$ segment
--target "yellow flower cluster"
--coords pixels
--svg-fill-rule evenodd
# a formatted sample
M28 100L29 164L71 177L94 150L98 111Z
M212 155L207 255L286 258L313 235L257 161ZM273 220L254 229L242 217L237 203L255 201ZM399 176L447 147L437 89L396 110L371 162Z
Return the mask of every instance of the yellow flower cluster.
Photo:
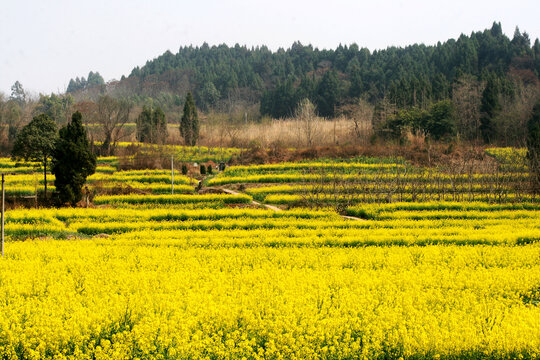
M170 170L140 170L116 171L115 166L105 165L99 165L96 169L96 173L87 179L89 187L98 187L106 189L115 188L131 188L156 194L166 193L170 193L171 189L171 177ZM15 163L5 158L0 158L0 166L4 165L9 167L5 169L0 169L9 174L5 179L5 190L7 195L14 196L30 196L35 195L36 191L40 192L44 190L44 178L39 169L31 166L15 167ZM174 189L175 193L190 193L194 192L195 179L190 178L182 175L177 171L175 171L174 178ZM47 179L48 191L55 191L54 182L56 177L52 174L47 174ZM99 161L105 161L105 163L112 163L116 158L99 158Z
M527 148L518 148L506 147L504 148L489 148L484 151L488 154L493 157L502 165L503 169L527 169Z
M303 194L276 194L264 196L263 202L267 204L274 204L294 206L299 205L303 205L307 202L321 204L330 204L340 202L347 202L351 204L377 202L401 202L405 201L416 202L428 202L436 200L445 202L462 201L470 201L475 202L479 201L504 203L505 202L519 202L523 201L532 202L539 202L540 198L534 194L495 193L464 193L460 192L456 193L409 193L405 192L401 193L397 193L393 192L383 192L355 194L344 195L340 194L317 193L313 194L307 193Z
M115 239L96 240L16 242L11 244L7 256L0 265L0 357L12 359L210 359L283 359L464 358L538 358L540 354L540 308L528 300L540 282L540 248L536 246L519 247L461 246L341 248L181 248L150 240L145 244L126 244Z
M213 162L227 161L241 152L241 149L235 148L210 147L200 146L192 146L194 147L175 145L161 145L132 142L120 142L116 144L119 147L138 147L140 152L150 151L165 152L173 153L177 161L188 162L200 162L215 161ZM97 142L95 143L99 144L101 143Z
M403 173L400 164L351 164L338 175L345 179L365 179L366 184L353 184L334 196L332 184L318 183L247 189L248 193L273 203L290 203L314 195L321 206L329 199L349 200L348 190L361 202L382 195L367 184L375 179L425 179L425 187L446 200L446 189L456 187L456 178L472 182L478 202L419 202L414 190L400 195L405 202L381 204L350 204L341 215L328 208L317 211L303 208L281 211L253 208L251 195L206 194L202 195L135 195L95 196L96 208L22 209L6 211L6 256L0 260L0 359L411 359L540 359L540 203L502 202L494 205L482 193L493 174L455 175L437 173L442 187L433 187L425 173ZM306 165L285 164L234 169L209 181L214 184L231 182L307 182L305 177L322 175L301 173ZM108 165L90 179L94 186L130 186L160 192L169 188L167 170L119 171ZM30 186L24 181L36 181L35 175L12 175L8 186ZM334 164L311 163L328 174L328 182L333 181ZM193 190L191 179L176 175L178 189ZM527 176L523 171L509 175L511 181ZM519 195L509 192L507 199L517 199ZM114 164L114 158L101 163Z
M200 245L209 246L288 246L295 245L320 246L414 245L445 244L523 244L539 242L540 205L532 204L508 205L491 205L483 203L433 203L415 204L404 203L381 205L365 205L348 209L348 214L368 220L350 220L328 211L313 211L301 209L278 212L255 209L174 209L170 208L130 209L121 208L97 209L45 209L8 211L6 218L6 234L16 238L48 235L65 236L70 234L89 235L127 233L122 239L144 239L157 240L174 243L178 246ZM210 195L200 195L205 199L213 200ZM185 195L190 200L199 196ZM162 197L173 199L170 195Z
M94 203L98 205L105 204L113 204L117 205L128 204L179 204L205 202L219 202L231 204L250 203L253 199L248 195L209 194L195 195L185 195L181 194L177 195L146 195L130 194L128 195L110 195L96 196L94 199Z
M88 182L91 183L99 181L106 182L129 182L131 181L147 183L170 183L171 179L171 174L170 170L130 170L128 171L119 171L111 174L105 173L95 173L88 178ZM193 184L194 180L188 177L182 175L176 172L174 178L174 184Z
M353 162L349 163L333 162L307 162L303 163L285 162L284 163L259 165L239 166L233 166L228 168L223 172L223 176L233 176L255 174L259 174L279 172L281 173L289 171L293 172L310 171L324 171L331 172L335 171L341 173L349 173L355 171L380 171L385 172L405 167L405 165L398 163L361 163Z
M401 173L347 174L343 175L328 173L319 174L309 173L304 174L300 173L280 173L262 174L239 176L227 176L221 174L207 181L209 185L218 185L240 183L286 183L309 182L353 182L357 181L368 182L379 182L392 181L399 179L405 182L415 182L428 184L433 182L450 183L454 182L461 183L465 183L481 181L495 183L497 179L498 174L474 174L470 176L466 174L452 175L435 172L426 172L422 173ZM499 176L508 182L513 181L519 181L528 179L529 173L506 173Z

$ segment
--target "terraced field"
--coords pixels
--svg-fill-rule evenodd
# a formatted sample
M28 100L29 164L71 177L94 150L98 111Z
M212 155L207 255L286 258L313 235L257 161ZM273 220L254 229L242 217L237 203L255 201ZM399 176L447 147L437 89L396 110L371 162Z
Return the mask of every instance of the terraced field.
M125 192L136 191L141 193L156 194L171 193L171 170L134 170L118 171L117 166L118 159L114 157L98 158L98 165L94 174L87 179L87 187L95 192L106 192L112 189ZM44 192L44 179L42 171L37 164L23 164L22 166L6 158L0 158L0 171L8 174L5 179L6 189L6 195L16 197L24 197L35 196L36 192L40 193ZM184 176L180 172L175 170L174 177L174 193L193 193L197 180ZM53 174L47 174L47 189L51 192L55 191L54 182L55 178Z
M489 154L496 154L501 161L500 166L484 172L473 171L472 167L464 165L445 168L425 168L409 165L400 160L382 159L359 159L355 162L314 162L243 166L231 167L206 182L208 186L229 187L241 187L243 191L253 196L256 200L271 204L278 204L290 206L330 206L337 203L353 204L373 202L377 203L443 201L464 201L496 203L512 202L539 202L539 197L529 193L529 175L524 165L523 152L511 152L507 149L491 149ZM510 163L514 166L506 172L508 168Z
M372 198L371 176L391 179L399 171L409 175L408 164L398 161L362 159L347 163L318 162L230 168L205 182L217 193L167 195L104 195L94 198L94 208L17 209L6 212L6 257L0 261L0 358L15 359L388 359L539 359L540 355L540 205L535 197L515 188L516 181L509 181L507 196L497 198L488 185L497 174L475 174L464 179L477 185L459 194L472 194L476 201L438 201L437 196L457 195L450 176L444 186L425 178L424 202L416 198L398 202ZM252 198L270 202L272 196L300 196L307 206L319 201L318 209L301 207L302 201L285 202L279 212L253 205ZM149 184L161 174L133 172L120 178ZM303 181L273 184L270 177L300 176ZM226 179L268 176L263 182L233 182ZM335 206L336 194L350 200L338 213ZM218 193L218 187L237 187L240 195ZM421 170L439 174L440 182L448 175L429 168ZM190 180L179 177L179 185L189 185ZM527 175L521 172L512 172L511 179ZM108 171L110 178L119 176L117 171ZM105 170L98 175L106 179Z

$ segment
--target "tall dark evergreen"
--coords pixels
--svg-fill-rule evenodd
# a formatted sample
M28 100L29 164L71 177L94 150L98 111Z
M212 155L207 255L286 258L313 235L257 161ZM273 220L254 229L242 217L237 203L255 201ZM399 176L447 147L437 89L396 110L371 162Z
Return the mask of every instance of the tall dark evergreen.
M318 112L320 116L327 117L333 117L340 98L339 79L338 81L337 74L333 71L328 71L323 77L317 88L317 92L316 103Z
M167 136L167 124L165 115L161 108L158 106L154 108L144 105L141 113L137 119L136 126L136 137L139 142L161 144L165 143Z
M535 193L540 193L540 101L536 103L533 109L533 113L527 124L527 157L529 161L529 170L531 177L532 188Z
M73 205L82 199L82 189L86 181L86 178L94 173L96 168L96 156L91 152L86 130L83 126L81 113L77 111L72 116L71 122L60 129L59 136L54 148L52 164L52 172L55 176L55 185L58 198L62 204L69 203Z
M275 89L265 92L262 97L260 107L261 113L270 115L275 118L286 118L292 116L298 102L297 97L297 93L294 87L292 79L289 79L278 85Z
M357 59L355 57L349 64L348 74L350 81L350 86L348 92L349 97L356 98L361 96L363 92L363 82L362 82L360 66Z
M194 100L190 91L187 95L186 100L184 105L183 114L180 125L180 132L185 141L186 145L195 146L198 140L199 134L199 124L198 115Z
M480 129L482 137L485 143L489 143L495 138L495 130L494 119L500 108L499 99L499 92L498 85L494 76L492 75L488 78L486 86L482 94L480 113Z
M428 111L418 107L414 107L407 109L403 109L392 115L388 119L383 125L381 135L398 138L403 137L406 131L410 131L414 132L421 131L432 139L439 140L443 138L449 138L455 135L456 131L454 108L450 100L443 100L432 104Z
M430 109L430 115L426 124L425 127L426 132L434 139L438 140L444 137L455 135L456 129L454 110L451 100L443 100L432 105Z
M540 40L537 38L534 43L533 48L533 54L535 66L535 71L536 69L537 74L540 74Z

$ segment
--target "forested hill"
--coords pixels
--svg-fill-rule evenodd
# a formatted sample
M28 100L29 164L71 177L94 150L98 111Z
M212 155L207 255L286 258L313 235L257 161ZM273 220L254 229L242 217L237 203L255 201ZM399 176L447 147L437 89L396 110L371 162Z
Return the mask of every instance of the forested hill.
M394 47L372 52L355 44L348 46L340 46L334 50L321 50L295 42L290 49L273 52L264 46L250 49L239 45L232 47L226 45L193 47L181 47L176 55L169 51L140 67L133 69L130 75L114 85L114 89L125 96L141 99L150 96L166 106L170 103L180 105L188 90L193 92L198 106L204 110L223 106L235 101L253 104L260 102L261 113L277 117L289 116L300 99L308 97L315 103L320 114L333 117L336 107L355 98L362 97L375 105L383 99L400 108L412 106L425 107L436 101L450 97L453 83L464 76L471 75L479 81L495 76L502 84L509 75L519 78L524 83L536 82L540 73L540 43L537 38L533 45L527 34L516 30L512 39L503 34L501 24L495 22L491 29L466 35L432 46L417 44L403 48Z

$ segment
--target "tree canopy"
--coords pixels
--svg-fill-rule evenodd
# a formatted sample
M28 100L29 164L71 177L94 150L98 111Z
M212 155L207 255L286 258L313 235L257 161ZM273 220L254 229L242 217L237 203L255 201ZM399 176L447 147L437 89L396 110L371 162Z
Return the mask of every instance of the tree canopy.
M79 78L71 79L68 85L66 92L68 93L72 93L77 91L86 89L91 87L103 85L105 84L103 77L98 72L94 72L90 71L86 80L84 77Z
M14 100L15 101L21 106L25 105L26 99L26 93L22 85L19 81L17 81L12 85L11 89L11 93L10 100Z
M136 138L139 142L154 143L161 144L165 142L167 137L167 123L164 112L159 106L155 107L144 105L141 113L137 119L136 127L137 126Z
M514 68L523 79L537 79L540 72L540 44L537 39L533 45L525 32L517 30L511 40L504 34L500 23L495 22L491 28L466 35L430 46L416 44L404 47L391 47L381 50L371 51L355 44L339 46L335 49L321 49L295 42L290 48L271 51L265 46L247 48L238 44L232 47L226 45L210 46L206 43L198 47L181 47L176 54L168 51L140 67L134 68L129 76L121 81L117 86L142 98L148 96L174 102L178 101L175 96L164 97L165 93L182 95L192 92L199 108L207 110L233 99L240 99L254 104L260 102L262 113L278 118L292 115L299 101L307 97L315 104L320 115L333 116L334 104L346 103L353 98L361 97L374 105L386 99L400 108L415 107L427 108L434 102L450 98L454 83L466 74L485 81L490 73L499 79Z
M183 115L181 119L180 128L181 135L184 139L186 144L190 146L195 146L197 142L199 135L199 124L198 115L194 100L192 94L188 93L185 102L183 111Z
M57 126L55 122L45 114L41 114L37 116L17 134L12 152L12 157L17 160L24 159L22 160L37 162L43 165L45 195L47 193L47 182L46 178L47 172L47 164L53 153L55 148L57 135Z
M63 203L69 203L74 204L81 200L82 196L82 189L87 177L95 172L96 166L96 156L91 152L86 130L83 126L81 113L77 111L72 116L71 122L60 129L58 138L56 142L52 156L52 172L55 176L55 185L59 200Z
M527 137L527 155L529 162L529 166L532 182L533 189L536 193L540 193L540 101L533 107L533 112L527 124L527 128L528 132Z

